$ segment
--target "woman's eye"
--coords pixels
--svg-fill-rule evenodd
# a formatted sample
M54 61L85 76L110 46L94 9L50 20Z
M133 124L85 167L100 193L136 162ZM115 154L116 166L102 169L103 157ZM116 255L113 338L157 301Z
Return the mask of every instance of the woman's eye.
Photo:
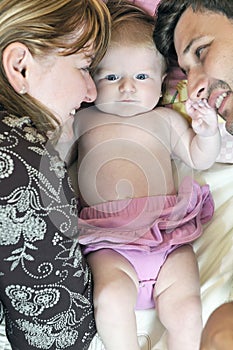
M120 78L116 75L114 74L110 74L106 76L105 79L107 79L109 81L114 81L119 79Z
M80 69L86 73L90 73L90 67L88 66L89 67L84 67Z
M140 80L144 80L148 78L148 75L143 73L138 74L136 75L136 79Z

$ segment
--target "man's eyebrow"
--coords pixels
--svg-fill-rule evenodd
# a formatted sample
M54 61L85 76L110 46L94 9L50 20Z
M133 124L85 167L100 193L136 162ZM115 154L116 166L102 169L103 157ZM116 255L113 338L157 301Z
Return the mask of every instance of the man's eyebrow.
M201 40L199 39L203 37L201 36L198 37L193 39L188 43L188 44L183 51L183 54L187 54L190 50L190 48L191 48L194 43L195 45L195 42Z

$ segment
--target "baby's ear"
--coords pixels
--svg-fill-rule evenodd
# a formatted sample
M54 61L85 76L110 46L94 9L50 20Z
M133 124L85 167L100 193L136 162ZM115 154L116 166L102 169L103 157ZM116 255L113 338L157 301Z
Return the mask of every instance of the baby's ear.
M28 91L28 83L26 78L26 74L28 66L28 60L31 55L27 47L23 43L15 42L10 44L4 49L3 54L3 66L7 77L9 82L17 93L23 94Z

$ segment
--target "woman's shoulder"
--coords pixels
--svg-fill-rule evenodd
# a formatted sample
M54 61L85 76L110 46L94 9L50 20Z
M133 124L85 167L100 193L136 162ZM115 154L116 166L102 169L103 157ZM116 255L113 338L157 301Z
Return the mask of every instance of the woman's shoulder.
M60 158L57 152L49 141L34 127L29 118L21 118L1 113L0 122L0 161L1 165L0 172L1 189L0 196L0 206L4 212L6 206L12 213L20 211L21 221L24 214L29 217L36 217L43 229L47 226L46 222L50 220L49 216L51 212L58 216L60 225L64 220L64 225L63 233L75 234L77 225L76 220L77 216L76 209L77 204L75 198L71 181L68 176L67 170L65 164ZM56 230L57 223L52 221Z
M8 162L8 166L6 165L5 169L6 173L1 175L5 178L10 176L11 171L19 171L18 169L26 168L28 172L31 166L37 168L38 168L42 157L46 153L45 148L47 141L46 137L39 132L33 124L29 117L19 117L9 114L5 112L1 111L0 114L0 148L1 156L4 160Z
M24 117L20 118L0 111L0 149L1 171L0 175L3 188L1 192L1 197L5 193L6 196L11 192L15 191L21 187L23 189L31 187L34 192L45 192L48 197L52 196L59 201L59 189L61 185L67 183L66 187L72 187L67 178L67 171L64 163L59 157L57 152L47 138L39 132L28 117Z
M4 132L5 135L14 134L28 142L37 142L42 143L46 142L47 138L39 132L31 120L28 116L19 117L8 113L5 111L1 110L0 113L1 132L0 133Z

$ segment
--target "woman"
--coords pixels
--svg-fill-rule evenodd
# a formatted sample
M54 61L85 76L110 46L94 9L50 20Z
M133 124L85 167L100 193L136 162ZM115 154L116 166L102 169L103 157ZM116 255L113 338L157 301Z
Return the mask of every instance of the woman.
M53 147L60 136L65 139L69 138L74 114L83 101L92 102L96 96L95 86L89 74L89 67L95 65L104 55L108 43L110 17L102 0L5 0L0 2L0 52L1 56L0 77L1 92L0 97L1 110L0 117L0 254L1 261L0 274L0 319L5 316L6 330L12 349L87 349L96 331L93 316L91 275L79 247L78 241L67 238L77 233L77 220L76 205L72 188L64 164Z

